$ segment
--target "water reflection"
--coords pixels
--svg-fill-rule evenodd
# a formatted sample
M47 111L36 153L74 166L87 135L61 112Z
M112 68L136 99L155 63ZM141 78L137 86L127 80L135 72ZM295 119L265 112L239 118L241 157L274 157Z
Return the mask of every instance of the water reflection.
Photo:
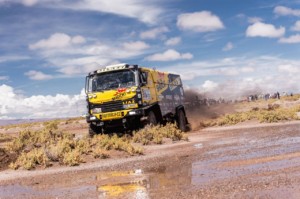
M149 198L148 191L149 187L149 183L148 176L143 174L143 173L140 169L133 171L117 171L97 174L96 178L100 185L96 188L99 193L99 198L122 198L126 196L126 198L134 198L145 199Z
M159 193L168 192L180 189L184 186L188 186L191 184L192 164L182 164L178 163L178 165L160 166L145 171L129 171L117 172L101 173L97 175L98 184L97 189L99 193L99 198L137 198L144 199L151 198L150 195L159 195Z

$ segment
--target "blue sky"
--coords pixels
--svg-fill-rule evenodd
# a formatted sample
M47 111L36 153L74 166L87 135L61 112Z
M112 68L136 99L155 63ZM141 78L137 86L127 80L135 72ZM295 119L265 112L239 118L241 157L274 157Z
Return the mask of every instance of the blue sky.
M214 0L209 1L199 0L154 0L150 1L126 0L0 0L0 118L27 118L69 116L81 114L84 110L84 78L87 73L104 65L119 63L132 63L156 68L160 70L173 72L181 74L186 88L194 89L220 97L235 98L250 92L299 92L300 86L298 79L300 72L300 0L268 1L253 0L245 1L230 0L226 1Z

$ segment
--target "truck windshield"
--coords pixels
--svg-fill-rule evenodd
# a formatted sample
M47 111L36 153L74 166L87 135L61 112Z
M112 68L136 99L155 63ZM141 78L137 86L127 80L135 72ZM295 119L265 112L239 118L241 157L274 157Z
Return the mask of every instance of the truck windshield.
M131 87L136 85L135 80L135 75L134 71L128 70L123 70L121 71L116 71L108 73L101 73L96 75L89 78L88 85L89 83L88 90L90 92L94 92L106 90L111 90L119 88L126 88Z

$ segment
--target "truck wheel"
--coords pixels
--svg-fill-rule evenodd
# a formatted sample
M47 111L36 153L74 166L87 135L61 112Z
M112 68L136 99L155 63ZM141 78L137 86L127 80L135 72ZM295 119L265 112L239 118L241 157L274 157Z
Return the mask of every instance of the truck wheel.
M182 132L186 132L187 130L187 124L185 114L183 110L179 110L177 114L178 114L177 116L178 122L177 120L178 127Z
M89 126L89 136L92 137L97 134L101 133L101 129L95 125L91 124Z
M151 110L148 114L148 124L157 125L157 119L155 113L152 111Z

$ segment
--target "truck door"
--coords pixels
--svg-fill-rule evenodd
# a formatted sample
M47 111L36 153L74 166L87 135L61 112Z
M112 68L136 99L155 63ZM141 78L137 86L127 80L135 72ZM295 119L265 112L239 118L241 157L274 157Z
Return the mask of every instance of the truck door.
M148 70L142 69L141 72L141 77L143 84L141 88L143 103L143 105L150 105L158 101L152 75L150 71Z

